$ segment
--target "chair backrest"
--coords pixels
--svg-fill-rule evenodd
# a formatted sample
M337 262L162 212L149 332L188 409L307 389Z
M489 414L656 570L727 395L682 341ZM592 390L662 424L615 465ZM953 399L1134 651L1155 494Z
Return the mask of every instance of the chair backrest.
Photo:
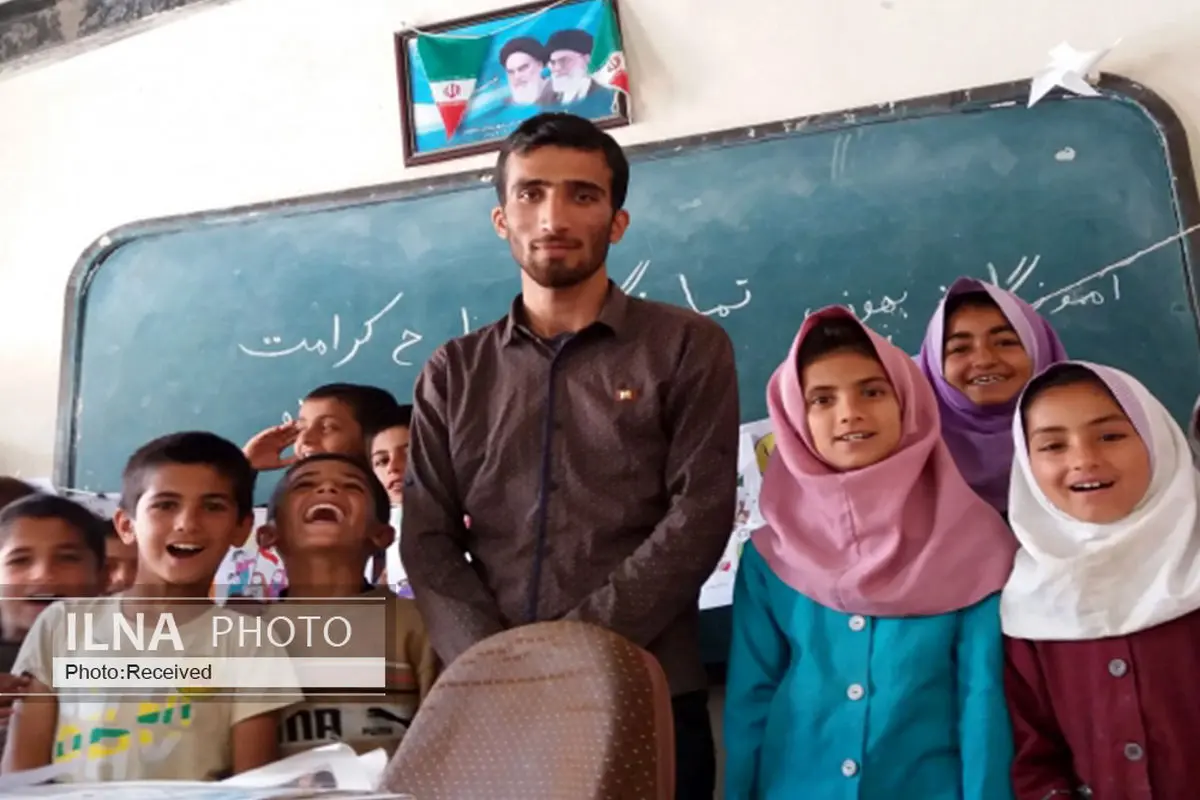
M594 626L575 622L547 622L516 628L482 641L455 660L437 681L387 768L383 783L385 790L412 794L418 800L673 800L675 779L674 736L669 689L661 667L652 655L616 634Z

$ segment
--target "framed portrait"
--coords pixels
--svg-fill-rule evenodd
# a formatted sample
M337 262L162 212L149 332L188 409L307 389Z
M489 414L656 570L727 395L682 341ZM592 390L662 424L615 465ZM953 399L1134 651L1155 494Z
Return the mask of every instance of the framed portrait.
M405 165L411 166L491 151L526 119L546 111L562 111L584 116L605 129L629 124L629 84L615 0L559 0L555 2L539 2L399 32L395 36L398 81Z

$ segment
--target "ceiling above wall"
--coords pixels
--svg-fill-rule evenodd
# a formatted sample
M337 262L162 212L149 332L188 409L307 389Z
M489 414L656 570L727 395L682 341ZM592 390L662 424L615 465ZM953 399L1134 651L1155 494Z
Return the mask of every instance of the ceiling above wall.
M0 72L54 58L67 57L132 34L158 23L176 19L185 7L194 9L233 0L0 0Z

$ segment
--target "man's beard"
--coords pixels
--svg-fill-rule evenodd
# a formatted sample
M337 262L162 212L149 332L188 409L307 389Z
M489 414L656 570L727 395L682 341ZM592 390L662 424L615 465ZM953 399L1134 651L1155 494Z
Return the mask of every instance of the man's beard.
M510 85L510 93L513 103L519 105L532 105L537 103L544 89L545 83L543 80L535 79L523 85Z
M586 92L591 80L590 76L585 72L576 74L551 76L553 90L562 96L562 102L568 103L581 99Z
M541 287L548 289L566 289L582 284L591 278L604 266L609 248L609 243L606 235L592 242L592 258L587 262L569 266L566 259L558 258L538 263L531 257L528 264L521 259L515 243L510 242L510 247L523 272Z

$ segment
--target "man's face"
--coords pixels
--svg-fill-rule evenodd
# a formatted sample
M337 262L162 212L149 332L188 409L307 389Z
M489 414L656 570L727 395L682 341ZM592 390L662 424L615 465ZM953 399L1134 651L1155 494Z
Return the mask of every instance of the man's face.
M544 65L534 57L527 53L516 52L508 57L505 66L511 95L513 102L519 105L529 105L536 104L544 89L546 81L542 74Z
M629 221L628 213L623 210L613 213L611 193L612 173L601 151L589 151L545 145L524 154L513 153L506 163L506 184L504 204L493 211L493 222L497 233L508 241L514 258L528 277L546 289L564 289L583 283L603 268L609 246L621 240Z
M587 70L590 54L581 53L571 50L559 50L552 53L549 61L553 90L560 93L569 93L588 81L590 77Z

